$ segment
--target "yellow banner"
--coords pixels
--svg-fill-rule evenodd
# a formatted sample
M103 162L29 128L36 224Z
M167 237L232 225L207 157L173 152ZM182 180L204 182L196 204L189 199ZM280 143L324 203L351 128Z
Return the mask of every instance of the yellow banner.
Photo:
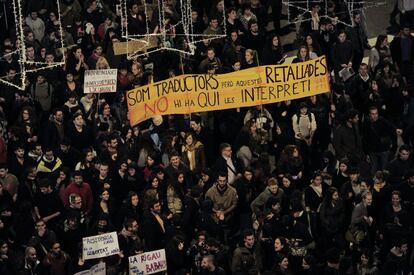
M155 115L180 114L188 114L192 113L260 105L301 98L324 93L329 91L329 73L326 62L326 57L322 57L306 62L287 65L262 66L225 74L216 75L206 74L183 75L143 86L127 92L127 96L130 124L135 125Z

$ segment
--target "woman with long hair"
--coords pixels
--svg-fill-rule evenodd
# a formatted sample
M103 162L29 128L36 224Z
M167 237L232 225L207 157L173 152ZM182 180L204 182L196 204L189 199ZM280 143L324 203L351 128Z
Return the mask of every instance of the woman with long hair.
M187 132L184 137L184 143L182 146L182 160L188 167L193 173L198 174L202 170L206 168L206 159L204 149L204 145L199 141L195 137L193 133Z
M387 35L381 34L377 36L377 38L375 46L370 50L369 61L368 63L371 70L374 74L375 75L378 69L378 66L382 67L385 61L386 62L392 62L391 52L389 46L388 38Z
M281 40L279 36L275 34L273 34L267 42L263 50L262 55L261 65L273 65L280 64L284 63L283 52L283 46Z
M279 236L274 239L275 240L270 239L266 239L263 244L265 251L264 249L263 269L266 270L271 270L275 267L275 263L279 257L290 254L289 253L290 249L287 239Z
M345 206L342 200L339 195L338 189L334 187L330 187L328 191L320 208L320 214L321 224L324 234L325 248L329 248L333 246L340 248L344 248L345 246L344 234L345 210Z
M149 210L150 205L152 201L157 200L158 200L163 203L165 201L161 199L165 197L163 196L162 195L161 188L159 179L155 176L151 176L149 180L146 188L143 193L143 210Z
M143 168L146 166L147 158L147 156L153 153L157 152L154 141L152 139L149 133L147 132L143 134L139 141L138 146L139 151L138 152L138 162L137 160L138 167Z
M293 59L292 63L297 63L309 61L311 59L309 53L309 51L306 45L301 45L303 46L300 46L297 52L297 54L296 58Z
M75 167L75 171L82 171L83 177L86 183L87 182L91 182L93 181L93 177L96 170L95 167L95 154L96 154L92 147L88 148L85 148L82 152L82 156L81 160L77 163Z
M71 182L71 170L67 167L61 167L60 169L59 167L59 172L57 178L56 178L54 187L55 191L59 194L59 196L63 202L64 200L64 192L66 188Z
M326 192L328 188L327 184L323 182L323 178L320 172L316 171L311 178L311 182L309 186L305 188L304 193L304 200L306 212L308 212L309 216L311 231L313 236L317 241L320 234L320 209Z
M61 89L62 89L61 95L59 100L62 104L67 101L71 92L75 92L78 97L80 97L83 93L81 84L76 80L75 81L74 75L72 72L68 71L67 73L66 71L66 80L63 84Z
M105 189L101 189L99 192L99 198L94 208L95 212L93 215L96 220L101 214L106 214L112 223L113 222L114 214L114 210L113 208L111 196L109 190Z
M155 175L154 171L158 166L159 164L158 159L159 159L157 154L156 152L152 152L147 155L145 166L142 170L143 177L146 182L147 182Z
M128 219L134 219L138 221L139 221L142 216L142 210L140 200L138 193L137 193L133 191L129 191L128 195L120 209L117 215L116 224L118 228L121 227L123 222Z
M277 166L278 167L277 172L280 178L285 174L289 173L298 188L298 183L300 183L303 177L304 169L304 164L298 148L296 145L290 144L285 146L282 153Z
M348 166L349 168L349 161L347 158L343 158L339 160L339 162L338 167L332 179L332 186L337 188L340 189L341 189L344 184L348 181L349 181Z
M17 124L15 125L21 129L22 129L23 137L22 135L23 140L26 144L35 143L38 141L38 122L37 117L34 111L31 107L27 106L26 106L21 109L17 119Z
M166 194L168 210L172 213L174 217L174 221L179 224L184 210L184 200L186 191L185 184L185 177L183 173L179 173L175 178L171 179L168 185Z
M112 132L114 130L118 130L118 124L116 119L112 114L112 110L110 105L108 102L104 102L100 107L99 109L99 113L96 119L96 127L99 127L99 125L104 123L108 124L109 128L108 127L108 132Z
M319 44L316 39L315 40L312 34L308 34L305 38L305 47L306 45L309 51L310 58L313 59L317 58L317 57L322 55L322 50Z
M360 252L360 256L357 261L356 266L356 275L377 275L379 274L379 270L377 266L375 265L374 264L374 258L370 250L368 249L364 249Z
M273 269L275 273L273 274L278 275L292 275L292 272L290 271L289 262L289 257L286 255L282 255L277 258L275 268Z

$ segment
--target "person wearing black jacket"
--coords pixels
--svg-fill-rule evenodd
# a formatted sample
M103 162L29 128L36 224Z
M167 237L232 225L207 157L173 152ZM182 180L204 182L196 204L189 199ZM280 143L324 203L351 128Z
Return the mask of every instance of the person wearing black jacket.
M204 145L206 156L207 166L209 166L214 163L215 158L216 156L215 151L216 153L216 149L214 145L214 139L209 129L201 123L201 117L198 115L192 115L190 121L190 126L192 130L194 133L194 137Z
M153 201L150 205L150 209L144 214L143 229L145 244L146 251L151 251L160 249L165 248L166 242L166 224L161 215L161 205L159 201Z
M358 112L354 109L350 109L345 116L345 122L336 129L334 130L333 141L333 145L335 149L337 159L341 159L347 157L350 161L354 163L358 163L364 159L364 154L362 146L362 140L359 129L358 124L359 119Z
M386 170L389 171L390 175L388 179L389 183L395 186L403 182L404 174L407 170L412 169L414 168L414 162L412 161L411 154L411 148L407 145L402 145L398 150L398 156L396 157L388 163Z
M232 149L229 143L221 143L220 148L221 156L217 159L215 164L214 167L215 174L216 176L221 173L227 174L228 182L231 185L233 185L236 179L240 178L242 169L242 165L241 164L237 159L232 156Z
M339 72L344 68L353 66L352 65L353 52L352 49L352 43L348 40L347 39L347 35L344 31L340 31L337 36L338 40L337 41L333 46L331 50L331 59L336 78L339 79Z
M250 228L252 224L250 209L250 205L254 199L256 194L256 189L252 181L253 177L253 172L251 168L244 169L242 177L235 181L235 187L237 192L238 198L238 202L236 210L236 216L239 217L240 229L242 230L246 228Z
M358 11L353 14L353 26L346 28L346 32L347 32L352 44L353 54L352 66L355 72L359 67L363 58L365 49L370 50L371 48L368 43L367 34L361 22L362 20L361 15Z
M410 28L407 26L402 26L400 33L396 36L390 44L390 48L393 60L398 67L402 75L409 78L412 77L412 73L413 69L412 69L414 57L414 37L410 33Z
M336 246L341 248L345 248L345 240L343 236L344 223L345 219L345 206L342 200L339 196L339 192L337 188L333 187L330 187L320 208L320 216L323 232L327 235L323 238L326 242L326 248Z
M369 155L370 160L371 164L371 172L374 173L379 170L384 170L387 165L391 147L396 147L397 139L397 131L393 125L385 119L379 116L377 107L374 106L369 109L369 118L364 121L363 126L363 139L365 150Z
M358 74L354 75L349 81L348 89L347 87L346 92L350 97L352 101L354 107L358 110L361 115L366 107L364 103L364 98L369 98L369 94L371 87L372 80L369 74L368 65L365 63L361 63L358 70Z
M263 50L261 58L261 65L273 65L280 64L284 62L283 53L283 47L279 36L275 34L268 39L268 40Z

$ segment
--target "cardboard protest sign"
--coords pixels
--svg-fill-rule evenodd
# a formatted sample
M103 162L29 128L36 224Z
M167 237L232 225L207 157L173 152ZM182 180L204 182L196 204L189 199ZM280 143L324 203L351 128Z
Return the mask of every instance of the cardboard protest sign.
M101 262L93 266L88 270L82 271L75 274L73 275L106 275L106 266L105 262Z
M120 253L119 247L118 240L116 231L111 233L109 233L88 237L83 238L83 260L105 257Z
M129 275L144 275L151 274L167 270L167 264L165 252L165 249L148 252L129 257Z
M150 84L128 91L126 95L128 104L130 124L135 125L155 115L182 114L253 106L262 104L266 104L312 96L330 91L329 80L329 73L325 56L316 59L301 63L286 65L280 65L262 66L220 75L203 74L183 75Z
M116 92L117 84L117 69L105 69L101 70L86 70L84 77L84 93L111 93Z

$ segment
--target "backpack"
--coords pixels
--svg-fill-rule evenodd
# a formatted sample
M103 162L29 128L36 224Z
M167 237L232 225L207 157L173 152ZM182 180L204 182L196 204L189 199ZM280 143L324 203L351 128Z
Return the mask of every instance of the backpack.
M307 112L308 118L309 118L309 122L312 123L312 114L311 112ZM300 113L295 114L297 115L297 123L299 126L299 123L301 115Z

